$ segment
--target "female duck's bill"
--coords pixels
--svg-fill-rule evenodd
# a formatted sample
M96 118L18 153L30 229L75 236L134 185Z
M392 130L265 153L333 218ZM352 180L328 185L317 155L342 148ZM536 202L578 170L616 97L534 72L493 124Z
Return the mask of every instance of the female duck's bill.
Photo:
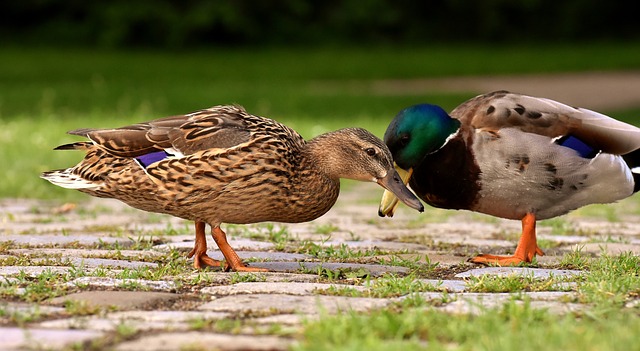
M412 174L412 168L408 171L401 169L394 163L396 171L394 172L397 180L402 185L396 185L400 188L403 188L412 195L411 200L416 199L417 203L419 204L420 208L412 206L407 199L404 199L398 196L399 190L393 191L381 184L386 189L383 194L378 213L380 217L393 217L396 209L400 201L417 210L423 213L424 208L420 201L415 198L414 194L409 191L406 187ZM394 178L394 184L396 181Z
M383 197L384 198L394 199L388 201L395 201L392 208L396 208L399 199L408 206L420 212L424 212L424 206L420 201L405 185L408 181L408 176L406 180L400 176L396 170L390 170L385 177L377 180L377 183L382 186L385 190ZM382 213L382 204L379 213L380 216L384 216ZM394 214L392 211L390 217Z

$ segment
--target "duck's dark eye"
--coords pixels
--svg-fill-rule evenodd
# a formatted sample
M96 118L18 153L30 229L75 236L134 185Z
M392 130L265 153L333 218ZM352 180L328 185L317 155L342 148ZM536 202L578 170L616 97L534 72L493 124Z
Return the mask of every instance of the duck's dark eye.
M403 134L400 138L400 140L399 141L402 146L406 146L408 144L410 140L410 136L407 134Z
M376 155L376 150L373 148L368 148L364 151L370 156L372 156Z

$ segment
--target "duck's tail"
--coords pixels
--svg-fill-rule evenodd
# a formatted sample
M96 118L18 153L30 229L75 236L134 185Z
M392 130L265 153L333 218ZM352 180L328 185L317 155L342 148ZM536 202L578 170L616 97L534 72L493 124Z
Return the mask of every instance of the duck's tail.
M640 191L640 149L636 149L638 150L633 151L622 156L622 157L630 169L631 169L634 180L634 193Z
M74 172L75 167L62 169L44 172L39 176L57 186L69 189L94 189L98 188L102 185L101 182L92 181L92 180L84 178ZM88 150L94 144L91 142L82 141L84 142L77 142L58 146L53 150Z
M65 188L70 189L94 189L99 188L101 184L83 178L77 175L72 172L72 168L67 169L57 170L43 172L40 177L50 182L55 185Z

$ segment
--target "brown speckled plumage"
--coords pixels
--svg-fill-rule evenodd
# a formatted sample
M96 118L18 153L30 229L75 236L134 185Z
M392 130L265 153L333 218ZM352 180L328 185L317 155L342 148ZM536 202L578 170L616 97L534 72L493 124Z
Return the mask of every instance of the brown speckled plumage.
M90 141L64 145L57 149L86 149L86 157L76 166L68 169L43 173L43 178L63 187L74 188L94 196L118 199L133 207L146 211L164 213L195 221L197 230L200 222L209 224L215 231L223 223L251 223L267 221L288 222L302 222L312 220L322 215L333 206L338 196L341 177L367 181L380 181L388 175L396 176L388 149L379 139L363 129L351 128L325 134L306 142L297 132L274 120L249 114L243 108L236 106L218 106L188 114L165 118L115 129L96 130L90 129L75 130L69 133L88 137ZM167 157L144 166L141 156L166 151ZM410 193L403 185L405 200Z

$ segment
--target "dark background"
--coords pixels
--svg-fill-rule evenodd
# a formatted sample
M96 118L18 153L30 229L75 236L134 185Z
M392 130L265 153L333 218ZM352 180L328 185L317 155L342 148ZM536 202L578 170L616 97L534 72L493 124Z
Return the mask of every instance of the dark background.
M640 23L637 10L616 1L559 0L443 0L425 1L403 0L335 0L313 1L283 0L220 0L216 1L194 0L179 1L145 0L88 1L84 0L21 0L0 2L0 39L3 43L33 45L65 45L107 48L184 48L271 45L365 44L369 45L468 42L516 43L608 40L624 41L640 38Z

